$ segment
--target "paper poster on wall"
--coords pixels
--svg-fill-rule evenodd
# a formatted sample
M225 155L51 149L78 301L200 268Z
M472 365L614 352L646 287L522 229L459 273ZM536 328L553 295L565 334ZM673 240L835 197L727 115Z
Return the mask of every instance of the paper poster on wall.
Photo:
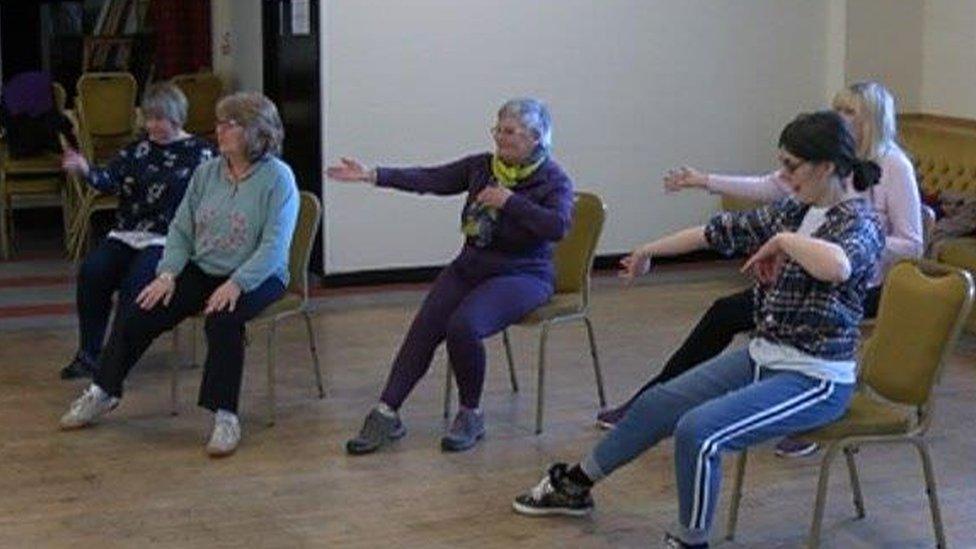
M291 29L292 35L306 35L310 34L310 17L309 0L292 0L291 5Z

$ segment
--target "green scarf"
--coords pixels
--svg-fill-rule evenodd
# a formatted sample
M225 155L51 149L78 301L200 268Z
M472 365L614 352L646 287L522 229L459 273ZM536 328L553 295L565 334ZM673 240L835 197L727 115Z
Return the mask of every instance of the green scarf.
M495 208L473 202L466 207L462 220L461 230L464 235L472 239L477 246L482 247L487 246L491 241L493 229L499 214ZM511 189L532 175L546 159L544 155L531 164L524 166L507 166L498 156L493 156L491 160L492 177L503 187Z
M505 164L497 155L493 155L491 161L491 167L494 178L504 187L510 189L514 187L521 181L525 180L533 174L545 160L545 156L543 156L531 164L523 166L510 166Z

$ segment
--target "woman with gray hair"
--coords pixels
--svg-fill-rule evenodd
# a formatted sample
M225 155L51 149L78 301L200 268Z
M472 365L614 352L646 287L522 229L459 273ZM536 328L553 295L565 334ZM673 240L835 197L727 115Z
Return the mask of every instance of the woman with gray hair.
M507 101L498 112L497 121L490 131L495 143L495 152L476 154L442 166L426 168L367 168L357 161L346 158L327 169L328 177L341 181L371 183L381 187L442 195L467 194L460 221L465 243L460 253L438 276L414 320L395 359L379 403L369 413L360 434L346 443L349 454L367 454L406 434L397 410L429 367L435 348L444 341L459 390L460 408L440 447L452 453L472 448L485 433L484 418L480 406L486 360L482 340L506 328L549 299L554 290L553 244L564 237L570 226L573 204L573 188L571 180L551 156L551 120L547 107L537 99L523 98Z
M215 156L215 150L209 142L186 133L183 129L187 114L187 100L178 87L169 83L151 85L145 93L141 105L145 121L145 136L122 149L104 168L90 166L84 156L73 150L66 151L62 159L64 169L75 173L100 192L117 195L119 199L115 225L106 238L86 256L79 269L77 281L77 307L79 318L79 348L70 364L60 370L63 379L91 376L100 354L112 305L112 296L117 291L119 307L130 304L141 289L152 280L161 255L168 227L183 197L192 174L199 164Z
M207 352L198 404L215 413L213 430L206 451L213 457L233 454L241 437L237 411L244 358L244 324L282 296L288 283L288 256L298 213L298 192L291 168L277 157L284 134L277 110L272 102L259 93L239 93L224 98L217 104L217 137L221 156L201 165L193 175L186 194L170 226L163 255L156 269L157 277L140 292L134 303L120 311L91 386L73 404L61 420L62 429L82 428L118 405L127 373L156 337L171 329L188 316L204 312Z

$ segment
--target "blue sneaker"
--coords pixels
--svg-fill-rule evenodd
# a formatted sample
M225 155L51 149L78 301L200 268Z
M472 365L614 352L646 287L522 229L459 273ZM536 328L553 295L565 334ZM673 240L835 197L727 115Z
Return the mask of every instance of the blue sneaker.
M608 408L600 411L597 415L597 426L602 429L607 430L613 429L623 418L629 409L629 403L627 403L615 408Z
M483 412L465 408L460 408L456 415L448 432L441 440L441 449L446 452L458 452L467 450L476 445L479 440L483 438L486 432Z
M813 454L820 448L816 442L788 437L781 440L775 447L775 455L784 458L795 458L807 456Z

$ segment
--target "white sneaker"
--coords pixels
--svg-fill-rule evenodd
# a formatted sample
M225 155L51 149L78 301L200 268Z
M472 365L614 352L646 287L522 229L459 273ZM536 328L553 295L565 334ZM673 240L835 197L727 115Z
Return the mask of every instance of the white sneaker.
M119 399L108 395L97 385L91 384L80 397L73 402L68 412L62 416L59 423L62 430L78 429L89 425L97 418L114 409L119 404Z
M230 413L220 410L215 414L214 423L214 427L211 436L206 448L207 453L213 457L221 457L230 455L235 451L239 443L241 436L241 430L238 418L235 414Z

